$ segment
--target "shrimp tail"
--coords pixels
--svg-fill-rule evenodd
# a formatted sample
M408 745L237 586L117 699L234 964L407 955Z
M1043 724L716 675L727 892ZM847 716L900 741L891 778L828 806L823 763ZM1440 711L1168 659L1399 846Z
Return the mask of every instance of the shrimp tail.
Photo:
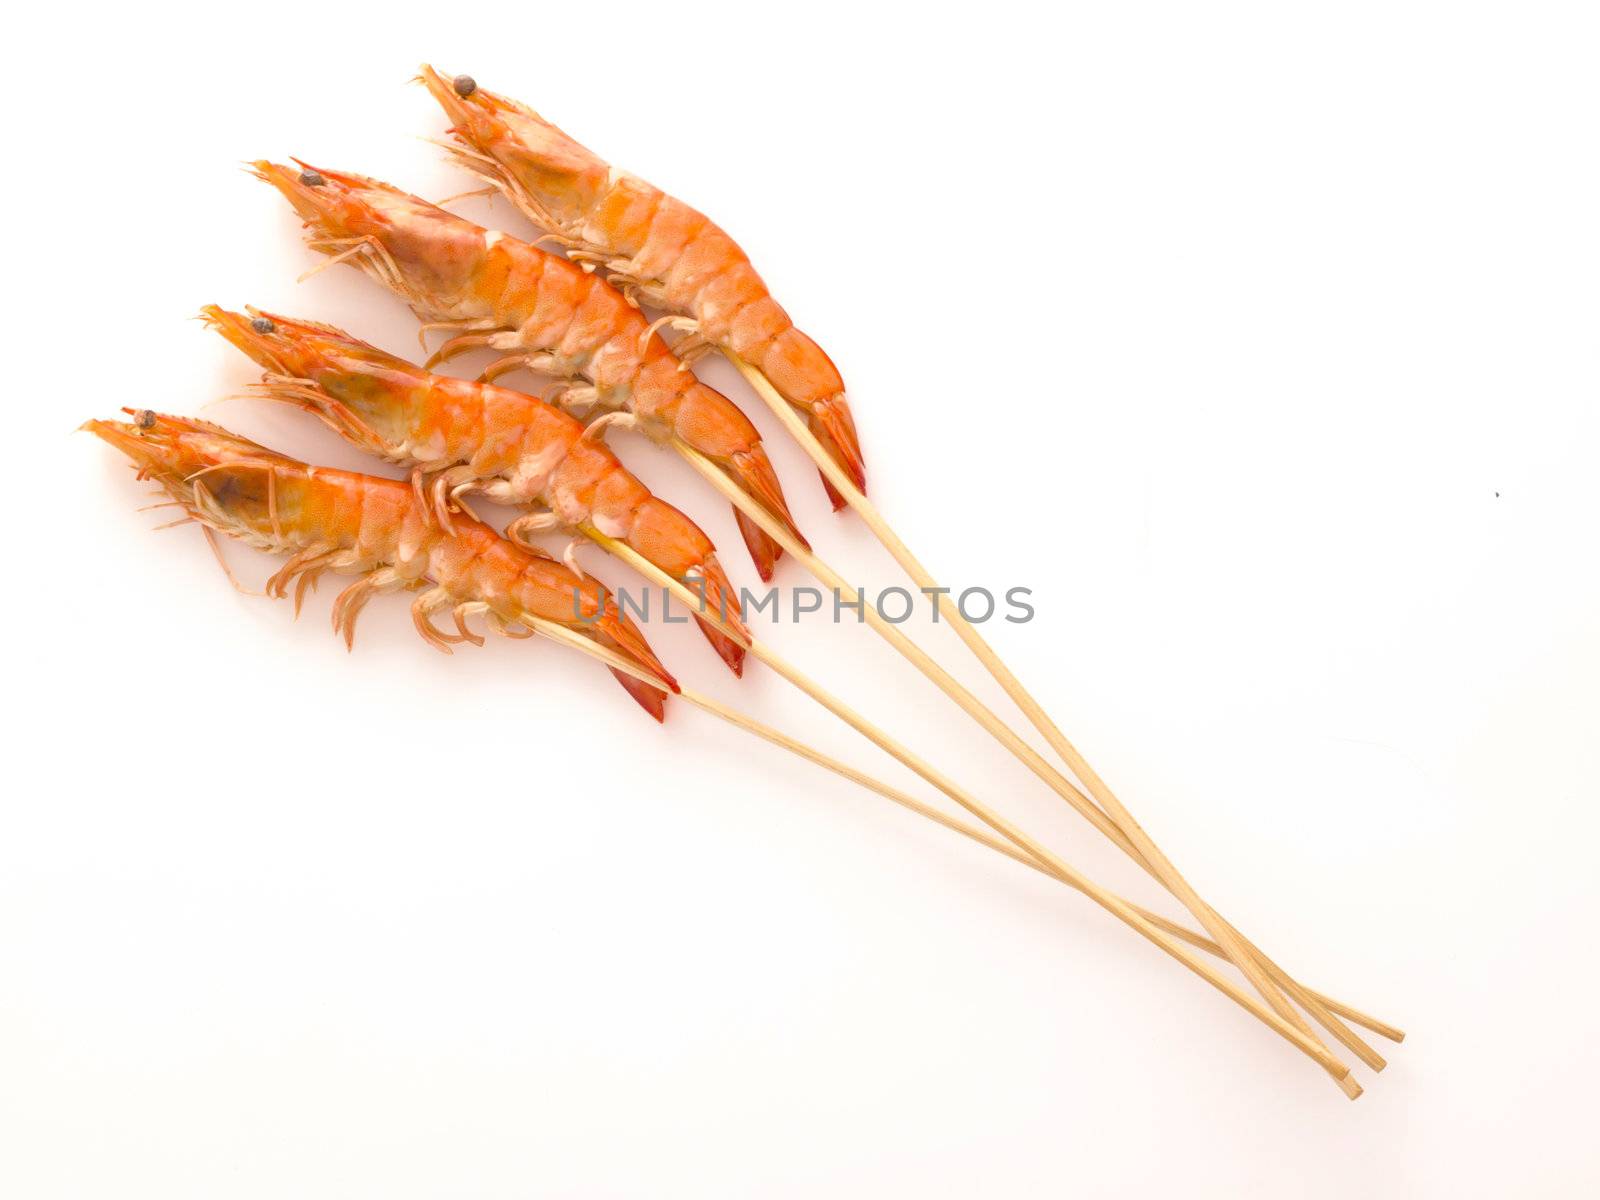
M666 694L659 689L635 677L615 668L608 668L621 685L638 704L658 723L664 723Z
M741 676L749 638L742 616L740 598L717 558L714 545L696 525L678 509L651 495L631 511L623 541L638 555L690 589L695 595L697 620L706 639L735 676ZM601 532L597 529L584 529L592 535Z
M621 654L645 671L659 679L675 694L680 686L656 656L637 627L629 618L616 612L614 605L607 605L595 628L596 640ZM634 700L659 723L664 722L666 691L617 668L608 668Z
M843 393L813 405L809 415L809 429L834 462L849 478L856 489L864 494L866 490L864 462L852 415ZM819 472L834 511L842 509L847 503L825 474Z
M713 559L703 563L699 569L706 609L717 614L718 618L734 628L744 632L738 609L737 595L718 562ZM709 619L697 618L702 632L715 651L737 678L741 677L746 653L746 646L725 632Z
M759 576L763 583L772 581L777 561L783 554L782 548L762 530L755 522L736 507L733 512L739 530Z
M807 421L810 431L857 490L866 492L864 458L854 423L837 368L818 344L796 327L789 325L758 350L751 364L768 382ZM824 484L836 511L842 506L843 500L825 477ZM780 320L788 321L779 309Z
M759 502L803 548L810 550L809 543L798 529L790 513L774 469L763 447L758 443L751 448L732 454L724 463L745 493ZM753 521L736 508L735 513L742 536L763 582L770 582L776 563L783 553L782 547Z
M708 641L736 677L742 677L743 666L746 653L745 648L707 622L701 621L701 628Z

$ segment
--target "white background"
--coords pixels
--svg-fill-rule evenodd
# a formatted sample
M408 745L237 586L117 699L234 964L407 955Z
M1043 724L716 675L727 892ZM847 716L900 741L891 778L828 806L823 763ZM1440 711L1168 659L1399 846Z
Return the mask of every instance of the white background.
M0 1193L20 1197L1285 1195L1568 1196L1600 1186L1593 1122L1600 569L1596 565L1600 224L1596 30L1580 4L904 6L320 4L49 12L14 30L7 197L9 781L0 809ZM410 75L424 57L532 103L605 156L704 208L740 238L785 304L837 359L851 388L876 500L946 584L1033 587L1038 620L986 632L1203 893L1307 981L1412 1031L1356 1104L1277 1038L1076 895L678 705L658 729L595 667L551 645L498 642L445 659L412 636L403 599L374 604L351 656L327 632L328 587L305 615L231 591L193 528L162 532L117 456L73 427L125 404L195 412L255 373L190 318L202 303L253 304L335 322L402 354L415 349L411 316L352 270L294 282L313 263L282 200L237 169L241 159L294 154L443 197L470 186L426 142L444 123ZM765 630L779 649L1104 882L1158 904L1145 880L872 637L813 619ZM650 629L679 675L900 783L908 776L758 666L736 684L691 628ZM720 362L704 366L764 427L800 522L826 558L874 589L904 581L856 520L832 517L802 456ZM756 584L723 505L645 442L617 436L622 457L712 533L737 584ZM296 415L232 401L207 415L280 448L343 467L363 460ZM906 626L1008 716L1012 711L946 630ZM527 230L502 204L472 200L460 211ZM235 550L239 572L259 582L269 563Z

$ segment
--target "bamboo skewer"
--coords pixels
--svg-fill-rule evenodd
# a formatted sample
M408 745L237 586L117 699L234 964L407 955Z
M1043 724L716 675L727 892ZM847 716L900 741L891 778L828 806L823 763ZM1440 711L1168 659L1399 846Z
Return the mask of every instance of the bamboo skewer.
M1363 1091L1346 1066L1314 1037L1243 991L1186 951L1181 942L1135 913L1126 902L1100 888L997 813L986 806L776 654L762 642L741 632L703 606L689 589L627 546L584 524L582 533L663 587L746 648L748 652L1012 843L1085 894L1248 1010L1324 1068L1352 1100ZM552 628L548 635L565 641Z
M1281 986L1311 1013L1336 1039L1376 1072L1385 1068L1386 1060L1337 1016L1206 905L1158 852L1145 836L1143 845L1130 836L1109 816L893 624L884 620L841 576L801 544L729 481L719 468L688 445L676 440L672 443L684 459L824 584L834 589L861 612L867 623L1051 788L1190 909L1215 939L1220 929L1233 940L1228 955L1254 983L1259 979L1267 985L1263 994L1283 1016L1312 1038L1310 1027L1276 989ZM1217 937L1219 945L1229 948L1229 941Z
M1041 863L993 836L953 818L766 725L703 694L684 688L679 694L690 703L723 719L950 829L1055 879L1053 873ZM1349 1005L1310 989L1303 989L1310 1001L1331 1013L1397 1043L1404 1040L1404 1031ZM1131 905L1141 916L1163 930L1215 956L1227 959L1227 955L1215 942L1146 908ZM1100 830L1137 859L1137 853L1103 814L1073 789L1075 799ZM1281 976L1284 981L1298 988L1274 963L1266 962L1267 969ZM908 641L911 650L920 656L923 652ZM607 538L592 539L603 546ZM840 580L841 591L851 590ZM714 473L716 468L706 463L706 469ZM992 721L994 716L978 706ZM1032 755L1032 748L1020 743Z
M937 824L1052 879L1063 882L1043 864L983 830L967 824L895 788L702 693L684 688L678 695L688 703L831 772ZM1224 961L1227 955L1212 940L1131 901L1128 906L1153 925ZM1323 1006L1341 1016L1397 1043L1404 1040L1404 1032L1334 999L1307 989Z
M1092 768L944 593L934 590L937 606L957 633L1123 833L1135 845L1166 887L1183 902L1273 1008L1309 1035L1310 1030L1236 932L1206 905ZM938 585L865 496L841 470L762 372L731 353L730 360L848 503L912 579L921 589L937 589Z
M1264 1006L1256 998L1188 953L1182 942L1139 915L1126 901L1093 883L981 805L923 761L870 724L752 638L748 648L772 668L945 793L1024 848L1044 866L1046 870L1083 893L1243 1007L1338 1078L1349 1079L1354 1099L1362 1090L1349 1076L1348 1069L1318 1043L1308 1038ZM562 626L535 618L530 621L537 632L659 687L659 681L626 659L575 634ZM684 598L693 604L693 596L684 589Z

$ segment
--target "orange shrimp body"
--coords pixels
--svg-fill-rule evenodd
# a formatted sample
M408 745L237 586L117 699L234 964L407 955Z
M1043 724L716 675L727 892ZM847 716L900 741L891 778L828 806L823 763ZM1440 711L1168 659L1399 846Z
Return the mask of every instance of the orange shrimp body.
M794 323L775 300L737 242L703 214L646 182L612 167L529 108L483 89L464 77L448 81L427 65L420 77L452 121L451 133L459 140L458 162L498 188L542 229L577 248L574 256L600 262L647 304L691 319L678 327L756 368L807 420L813 434L859 490L865 490L864 462L842 379L826 353ZM835 510L845 501L823 477Z
M470 516L457 517L453 533L439 527L408 483L307 465L271 451L208 423L143 411L131 422L93 420L83 426L120 450L203 526L290 559L267 583L267 593L282 598L296 577L296 613L308 588L324 571L362 576L336 599L333 626L352 645L357 617L374 595L399 590L421 590L411 612L421 637L447 654L462 641L483 642L466 624L468 616L483 614L491 630L510 636L529 636L531 618L554 623L618 654L676 692L677 686L639 632L600 585L577 575L562 563L515 545ZM658 722L664 715L664 691L613 668L625 688ZM449 634L434 626L433 616L449 610L458 630Z
M569 389L566 401L626 410L657 440L679 439L715 462L801 541L757 430L731 401L699 381L674 355L637 309L609 283L559 256L468 221L388 185L341 172L257 162L257 175L276 186L306 221L311 247L354 263L402 297L429 325L456 333L429 361L429 366L477 346L507 353L484 373L487 380L520 366L558 377L586 379L589 386ZM769 578L782 549L740 513L739 526L764 581Z
M452 500L475 491L503 504L541 504L548 512L518 521L507 534L514 539L555 526L574 531L588 526L625 543L675 578L698 581L709 607L742 631L736 597L707 536L682 512L658 498L625 469L608 447L572 416L532 396L495 385L436 375L329 326L260 312L239 313L208 305L201 313L225 338L266 369L262 393L309 410L357 447L416 470L419 490L425 475L436 518L446 530L454 526ZM736 675L742 672L745 648L708 621L700 621L704 634Z

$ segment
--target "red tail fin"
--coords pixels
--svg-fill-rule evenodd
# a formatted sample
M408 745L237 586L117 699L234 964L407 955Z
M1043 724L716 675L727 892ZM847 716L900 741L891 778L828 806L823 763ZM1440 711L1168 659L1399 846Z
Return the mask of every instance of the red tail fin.
M664 722L666 693L626 673L613 668L608 668L630 695L659 723Z
M831 457L859 491L865 493L866 487L864 463L852 416L845 397L841 394L830 399L817 403L811 411L809 424L811 431ZM844 507L846 501L824 474L823 483L835 512Z
M609 645L674 691L678 691L678 684L650 648L641 631L631 620L616 611L615 601L607 601L607 611L594 627L597 641ZM635 700L659 722L663 720L665 695L662 689L614 668L609 668Z
M755 499L805 549L809 549L809 543L797 528L790 513L775 472L763 448L758 444L751 449L733 454L727 461L727 465L745 493ZM770 581L773 567L783 551L781 547L763 532L758 525L741 514L736 513L741 532L763 582Z
M763 582L771 582L776 563L783 553L782 548L755 523L735 506L734 515L744 541L760 577Z
M703 583L703 593L706 610L741 633L748 634L740 615L739 598L716 559L710 556L700 567ZM737 677L741 676L746 653L746 647L720 630L713 621L700 618L699 623L703 633L718 654Z

